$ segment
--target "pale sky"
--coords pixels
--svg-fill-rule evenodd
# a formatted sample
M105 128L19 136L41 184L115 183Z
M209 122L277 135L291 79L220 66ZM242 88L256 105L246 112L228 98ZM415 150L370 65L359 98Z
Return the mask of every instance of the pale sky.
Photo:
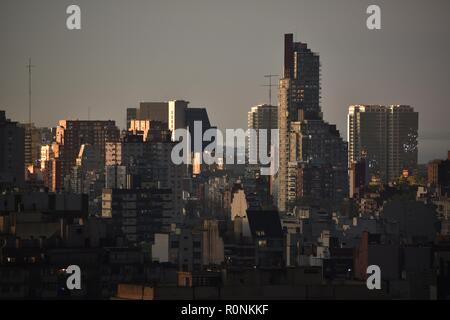
M123 128L126 107L137 107L140 101L155 101L182 99L190 101L192 106L207 107L212 124L223 128L246 128L247 112L256 104L268 102L268 93L263 75L269 73L282 74L284 33L294 33L296 41L306 42L312 50L320 54L322 66L322 107L326 121L337 124L345 140L348 105L354 104L410 104L420 113L420 162L445 157L450 145L450 0L397 0L393 1L339 0L113 0L27 0L0 0L0 109L6 110L8 117L18 121L27 121L27 63L30 56L33 60L33 121L40 126L54 126L60 118L87 119L89 106L92 119L113 119ZM382 30L370 32L366 27L366 8L371 4L379 4L382 15ZM66 30L66 9L71 3L81 6L82 31Z

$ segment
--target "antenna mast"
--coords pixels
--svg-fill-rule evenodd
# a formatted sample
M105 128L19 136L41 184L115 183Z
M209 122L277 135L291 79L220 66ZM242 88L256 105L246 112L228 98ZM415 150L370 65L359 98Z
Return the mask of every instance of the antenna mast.
M29 58L29 62L27 66L26 66L28 70L28 76L29 80L28 87L28 99L29 97L28 106L29 108L28 113L29 111L28 117L29 115L28 120L29 125L31 128L32 120L32 68L35 67L32 63L31 58Z
M268 87L269 89L269 104L272 105L272 87L276 87L277 86L276 84L272 84L272 78L279 77L279 75L269 74L263 76L266 78L268 78L269 84L267 85L261 85L264 87Z

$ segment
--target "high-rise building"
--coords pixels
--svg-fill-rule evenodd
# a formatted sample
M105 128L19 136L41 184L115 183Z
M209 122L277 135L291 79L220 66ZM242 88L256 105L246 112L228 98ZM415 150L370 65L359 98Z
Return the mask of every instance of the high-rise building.
M169 106L169 102L141 102L139 110L137 112L137 120L148 120L159 121L164 122L168 124Z
M59 153L59 145L55 142L51 144L41 145L40 168L42 174L43 184L50 190L56 190L56 186L52 184L56 182L56 175L54 171L54 165L57 165L55 155Z
M131 122L133 120L139 120L138 115L137 117L138 111L138 109L136 108L127 108L126 113L126 128L130 128Z
M439 194L445 196L450 196L450 151L448 151L448 158L445 160L434 160L428 163L427 167L428 175L428 183L430 187L436 188Z
M278 129L278 107L264 104L252 107L250 112L248 112L248 129L256 129L256 136L250 135L248 139L248 148L247 152L248 156L253 153L257 155L257 159L259 160L259 152L260 130L266 130L267 134L267 138L266 151L269 156L271 149L271 129Z
M202 241L203 247L203 255L202 253L203 261L203 265L220 265L224 260L224 245L223 240L220 236L219 227L219 221L212 219L205 219L203 222L203 237Z
M172 133L173 137L173 131L180 128L188 129L191 136L191 149L194 153L194 143L195 137L194 126L195 122L201 122L202 126L202 130L200 140L202 140L203 135L207 130L212 128L209 119L206 108L188 108L189 102L182 100L173 100L166 102L141 102L139 108L127 108L127 130L134 131L132 127L137 128L137 126L142 127L148 121L156 123L160 123L161 128L165 124ZM207 143L202 143L203 147L206 147ZM196 152L200 152L202 150L195 150Z
M24 128L25 132L25 163L26 167L32 166L36 167L39 165L41 146L52 143L53 141L55 130L52 128L41 128L37 127L33 124L19 124Z
M168 114L169 115L168 122L168 127L172 132L172 138L174 141L175 134L175 130L178 129L182 128L186 128L186 111L188 107L189 102L182 100L172 100L174 101L169 101L169 105Z
M35 133L36 133L34 125L30 123L26 123L28 124L21 124L23 127L25 131L24 144L24 152L25 166L25 170L26 170L31 166L33 165L32 158L32 141L35 140ZM34 135L34 140L33 138Z
M164 123L168 125L168 102L141 102L139 108L127 108L126 113L126 129L130 130L133 120L144 121L159 121Z
M439 166L442 162L442 160L435 159L427 163L427 181L429 186L434 187L438 185L439 181Z
M169 231L171 226L174 221L173 218L174 212L172 208L171 193L170 189L161 189L148 188L144 189L104 189L102 197L102 218L111 218L118 234L123 234L129 243L152 242L154 239L154 234L158 232Z
M170 141L171 137L170 131L168 129L167 123L159 121L151 120L131 120L130 125L128 128L128 131L133 133L133 135L142 135L144 141L160 142L163 141Z
M289 181L296 180L296 184L306 186L306 181L297 181L309 175L297 175L299 171L291 169L297 166L303 170L312 166L317 171L323 166L324 170L333 170L333 190L329 192L322 190L313 194L322 195L329 194L336 202L343 198L348 193L348 188L346 144L342 139L336 127L323 121L320 103L320 65L319 56L310 50L305 43L293 42L293 34L285 34L285 41L284 78L279 81L279 89L278 126L280 139L279 148L278 195L278 209L282 212L289 210L292 202L299 200L297 196L291 197L294 193L289 193ZM328 185L329 176L321 175L324 180L318 185ZM290 172L296 176L290 177Z
M69 175L72 167L76 165L76 160L79 154L82 144L88 144L99 151L102 161L105 162L105 150L107 142L111 142L118 141L120 134L119 130L116 126L114 121L92 121L70 120L60 120L56 132L56 143L58 147L54 148L55 158L55 162L53 166L53 189L57 190L63 188L64 178Z
M105 188L110 189L128 189L129 187L128 177L127 172L127 167L125 166L115 165L105 166Z
M293 42L293 34L285 34L284 43L284 77L280 80L279 87L279 96L278 123L280 142L279 147L279 160L280 166L278 174L278 209L283 212L287 209L288 187L288 168L290 144L289 140L290 126L293 121L303 120L308 112L308 117L317 116L320 112L320 66L319 57L308 48L306 44Z
M65 176L64 189L73 193L82 194L88 194L89 204L89 210L90 214L95 215L99 214L101 211L101 200L102 190L105 185L105 172L104 174L105 164L104 157L101 156L99 149L88 144L83 144L80 148L79 154L76 160L76 165L71 168L70 176Z
M24 183L25 173L24 145L25 139L25 135L24 128L20 127L17 122L13 122L6 118L5 111L0 111L0 186L4 185L7 186L20 186Z
M321 165L298 162L290 162L288 169L288 203L292 203L299 199L306 197L316 199L341 199L337 197L345 190L340 190L337 195L337 180L335 176L336 172L331 165Z
M182 183L187 174L187 166L177 165L171 161L171 153L175 142L168 140L152 140L144 141L142 136L138 135L134 135L129 131L127 136L119 142L111 142L106 144L106 170L109 174L109 179L116 169L108 168L111 166L122 166L126 167L126 173L132 181L126 183L126 187L133 188L166 188L172 190L172 196L173 208L179 218L182 214L183 202L183 187ZM167 132L163 128L161 132Z
M347 144L343 142L342 138L335 125L331 125L321 120L305 120L292 122L289 137L289 162L297 162L316 164L314 165L331 164L337 169L341 170L340 174L346 176L347 174Z
M191 151L194 153L201 153L204 149L210 142L207 141L202 143L202 150L196 150L195 139L200 139L199 141L203 139L203 136L206 131L210 129L215 129L211 125L206 108L187 108L185 115L185 124L190 134L191 138ZM202 137L196 137L195 132L195 123L200 121L202 129L201 133Z
M288 101L283 101L287 111L285 114L288 120L295 121L301 119L322 119L320 104L320 83L321 69L319 56L308 48L307 44L293 41L293 34L285 34L284 78L280 82L280 94L283 99Z
M370 178L375 176L385 183L390 182L400 177L404 169L412 171L416 170L418 159L418 114L411 106L399 105L384 106L378 105L354 105L349 107L348 120L348 137L349 143L348 152L349 166L354 162L359 162L363 154L366 159Z
M349 171L349 198L357 198L363 195L364 190L366 186L367 186L369 182L368 175L367 170L368 172L367 162L365 158L363 158L358 162L354 162L350 164Z
M75 193L81 193L90 194L90 201L92 197L91 193L93 190L92 186L98 179L97 177L103 172L105 163L98 149L88 144L83 144L80 148L79 154L76 160L76 165L72 168L71 173L70 186L70 190Z

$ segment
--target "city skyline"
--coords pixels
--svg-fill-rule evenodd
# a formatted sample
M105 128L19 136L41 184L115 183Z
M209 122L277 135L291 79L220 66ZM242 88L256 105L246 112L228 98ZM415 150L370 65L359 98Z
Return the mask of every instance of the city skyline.
M448 116L450 73L447 10L450 4L440 0L422 5L419 1L325 0L168 0L96 1L40 0L3 0L0 6L0 168L0 300L146 300L158 306L158 301L171 300L169 311L180 316L275 315L278 301L296 301L321 300L450 300L450 139Z
M267 102L267 89L259 86L265 82L264 75L270 72L281 75L282 34L294 31L297 40L308 43L314 52L320 54L322 62L322 108L327 122L336 123L346 141L346 114L349 106L356 104L408 104L421 114L419 128L419 163L443 157L441 150L447 150L450 140L445 117L440 116L450 102L445 90L449 82L448 66L443 63L450 50L445 29L447 22L443 15L449 5L446 1L435 1L436 6L427 6L416 1L391 3L379 1L383 14L381 30L372 32L365 28L365 2L345 1L338 3L324 1L316 4L311 1L296 3L285 1L276 6L273 2L261 2L257 10L252 1L224 6L220 3L196 1L187 6L176 1L149 4L135 0L128 9L117 1L105 8L99 3L78 2L82 10L83 30L72 33L64 28L66 2L45 1L34 5L23 1L6 1L0 14L1 38L5 48L0 79L0 106L10 118L23 123L28 120L28 74L25 66L30 56L33 60L33 118L37 126L54 126L60 119L84 119L115 120L121 129L125 127L124 109L139 106L140 102L179 99L190 100L192 105L207 107L212 123L220 128L246 128L246 115L252 106ZM259 17L272 17L279 22L274 26ZM245 21L252 22L250 27L243 28ZM286 14L284 19L277 19L280 14ZM223 10L222 18L215 15ZM422 24L414 24L419 17ZM314 16L324 18L315 21ZM332 27L338 22L339 28Z

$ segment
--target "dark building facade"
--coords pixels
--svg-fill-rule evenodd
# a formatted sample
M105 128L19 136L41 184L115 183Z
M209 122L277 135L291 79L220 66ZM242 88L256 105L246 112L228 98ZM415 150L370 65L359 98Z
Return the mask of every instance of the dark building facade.
M203 141L203 136L206 131L212 128L210 122L206 108L187 108L185 116L186 127L188 128L191 138L191 150L194 152L202 152L204 149L210 142L202 142L202 150L196 150L195 145L195 139L199 139L199 141ZM202 127L202 132L201 130L202 137L196 137L195 132L195 122L200 122Z
M25 165L24 152L25 132L24 128L19 126L17 122L13 122L6 118L5 111L0 111L0 187L5 186L19 186L24 183L25 175Z
M172 208L172 191L169 189L104 189L102 197L102 217L112 219L117 234L123 234L126 240L130 243L150 242L153 241L154 234L164 230L168 231L174 217L174 212Z
M448 151L448 160L436 160L429 162L427 167L428 175L428 184L432 187L437 188L440 195L450 196L450 151Z
M304 119L321 119L320 98L320 65L319 56L313 52L308 48L306 43L294 42L293 38L293 34L285 34L285 50L284 73L284 80L290 80L288 84L292 86L291 90L292 94L290 98L292 99L289 105L289 109L288 120L295 121L301 117Z

